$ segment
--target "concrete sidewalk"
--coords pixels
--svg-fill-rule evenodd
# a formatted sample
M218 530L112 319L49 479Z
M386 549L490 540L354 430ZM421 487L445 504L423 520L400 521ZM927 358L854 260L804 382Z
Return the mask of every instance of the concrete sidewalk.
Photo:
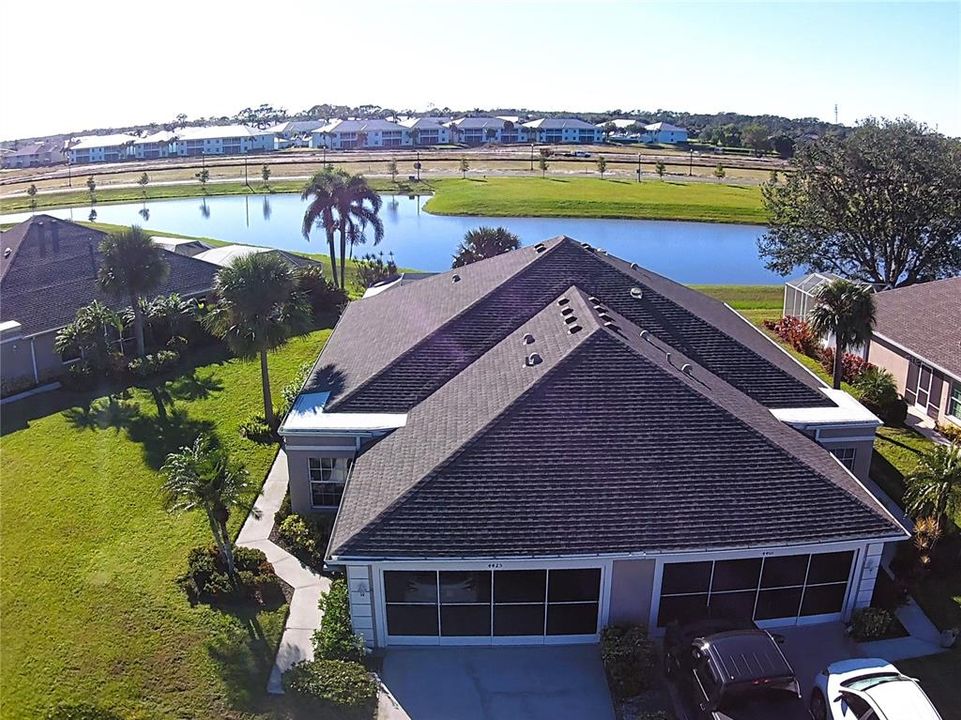
M237 545L262 550L280 578L294 588L287 620L267 687L268 693L283 694L282 674L296 662L313 659L312 634L320 626L321 618L318 603L321 593L329 589L330 581L269 540L274 515L281 505L287 490L288 478L286 454L280 449L269 472L263 488L237 538Z

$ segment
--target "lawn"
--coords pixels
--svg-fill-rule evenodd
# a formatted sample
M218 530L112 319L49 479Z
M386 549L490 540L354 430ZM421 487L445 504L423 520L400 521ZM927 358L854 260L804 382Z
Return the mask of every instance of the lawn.
M211 347L196 367L150 391L139 389L105 398L55 392L4 409L0 469L3 585L0 589L2 660L0 690L2 719L40 717L46 708L60 701L94 701L140 720L261 717L275 706L262 693L286 615L286 605L255 613L226 613L203 606L191 607L173 581L184 568L187 549L209 541L209 529L200 514L170 516L161 509L159 467L167 453L204 432L215 433L236 459L243 461L257 484L263 481L276 447L258 445L239 437L238 426L261 406L259 364L227 358ZM297 339L270 357L271 381L276 394L304 362L315 358L330 332L325 329ZM236 512L230 523L236 533L244 518Z
M428 212L445 215L618 218L654 219L763 224L766 220L758 187L654 180L639 183L622 180L604 180L597 178L515 178L494 177L485 179L440 179L431 181L435 194L424 206Z

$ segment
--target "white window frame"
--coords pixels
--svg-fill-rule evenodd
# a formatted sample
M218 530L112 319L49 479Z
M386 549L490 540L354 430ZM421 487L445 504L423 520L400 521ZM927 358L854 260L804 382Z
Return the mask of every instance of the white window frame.
M946 416L957 424L961 425L961 381L956 381L952 380L948 391L945 412Z
M323 509L338 508L339 504L327 504L319 505L314 502L314 485L329 486L340 486L341 497L351 465L351 459L346 457L322 456L308 456L307 461L307 471L311 502L311 507L315 509ZM315 472L319 473L319 479L314 477Z
M857 454L857 449L853 447L837 447L830 450L831 454L849 470L853 473L856 462Z

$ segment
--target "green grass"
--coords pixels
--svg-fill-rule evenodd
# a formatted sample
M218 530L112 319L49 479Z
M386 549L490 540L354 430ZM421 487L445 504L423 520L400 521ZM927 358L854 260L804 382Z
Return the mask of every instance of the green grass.
M783 286L779 285L692 285L691 287L707 295L726 303L737 310L777 311L778 317L783 307Z
M424 206L428 212L444 215L617 218L680 220L735 223L765 223L759 187L668 181L647 181L640 183L618 180L605 180L590 178L492 178L482 179L444 179L431 181L435 194Z
M166 453L193 439L200 432L214 432L260 483L277 448L255 444L238 436L238 425L261 408L259 364L215 355L211 348L200 366L163 384L155 393L136 388L109 401L60 391L4 408L0 484L2 488L2 612L1 718L39 717L46 708L60 701L95 701L139 720L267 717L277 702L264 697L264 687L286 615L286 605L254 614L224 612L204 606L191 607L173 581L183 570L188 548L209 542L209 530L200 514L172 516L161 510L159 467ZM304 362L315 358L330 331L326 329L297 339L270 357L272 385L276 394ZM230 518L235 533L243 521L242 512Z

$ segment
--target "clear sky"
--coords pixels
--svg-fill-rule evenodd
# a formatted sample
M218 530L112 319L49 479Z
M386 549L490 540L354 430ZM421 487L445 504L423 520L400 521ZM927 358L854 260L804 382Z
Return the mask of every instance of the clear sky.
M961 2L739 3L618 2L613 0L399 0L244 2L236 0L166 0L161 3L24 0L0 6L0 139L169 120L182 111L190 117L225 115L265 102L294 111L324 102L353 105L367 103L396 108L511 106L558 110L667 109L708 112L724 110L832 119L837 102L840 121L848 124L867 116L910 116L952 135L961 135Z

